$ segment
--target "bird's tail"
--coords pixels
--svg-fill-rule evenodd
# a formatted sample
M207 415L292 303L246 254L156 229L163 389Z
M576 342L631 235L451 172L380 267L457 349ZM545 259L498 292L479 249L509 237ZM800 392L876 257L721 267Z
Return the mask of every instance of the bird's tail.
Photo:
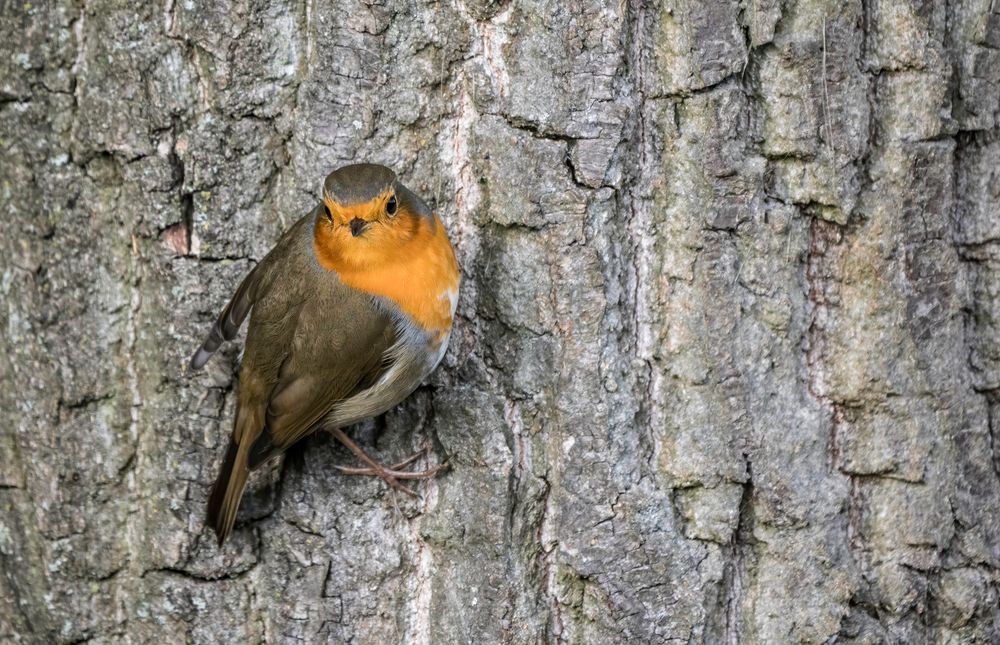
M206 523L214 529L220 547L232 530L249 473L248 464L248 440L238 444L230 439L223 465L213 487L208 503Z

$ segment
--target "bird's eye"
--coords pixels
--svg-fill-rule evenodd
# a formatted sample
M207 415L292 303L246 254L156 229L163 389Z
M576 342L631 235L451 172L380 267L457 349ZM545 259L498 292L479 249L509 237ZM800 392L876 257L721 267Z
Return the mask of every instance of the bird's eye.
M333 221L332 213L329 207L325 202L323 205L326 218L332 223Z
M394 195L389 198L386 204L386 212L390 217L394 216L397 210L397 203L395 195Z

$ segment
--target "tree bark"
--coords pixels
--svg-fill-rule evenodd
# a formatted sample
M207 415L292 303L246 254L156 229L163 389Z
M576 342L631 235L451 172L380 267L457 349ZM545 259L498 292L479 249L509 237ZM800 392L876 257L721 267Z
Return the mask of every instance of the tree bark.
M0 642L397 642L984 643L1000 641L1000 109L1000 4L989 0L785 0L621 2L539 0L380 4L342 0L131 3L108 0L2 2L0 76L2 211L0 391ZM221 550L203 525L205 502L231 426L238 342L193 375L184 364L240 279L315 201L327 172L360 159L388 164L442 216L456 245L464 274L457 326L443 366L404 405L353 431L386 460L428 443L453 467L407 500L373 479L340 476L332 466L353 459L329 437L317 436L251 482L233 537Z

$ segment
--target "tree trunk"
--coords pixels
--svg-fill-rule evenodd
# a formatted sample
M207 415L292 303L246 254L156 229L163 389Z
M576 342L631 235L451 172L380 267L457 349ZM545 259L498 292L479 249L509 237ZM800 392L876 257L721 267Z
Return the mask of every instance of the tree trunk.
M539 0L380 5L342 0L131 3L107 0L2 2L0 77L2 211L0 393L0 642L389 642L982 643L1000 640L1000 216L1000 4L994 1L667 0L663 3ZM353 458L328 437L316 436L252 482L233 536L221 550L203 524L206 499L230 432L239 342L192 375L184 364L240 279L315 201L330 169L362 159L388 164L442 216L456 244L464 276L456 330L442 368L401 407L353 432L386 460L428 443L453 467L410 501L373 479L341 476L332 467Z

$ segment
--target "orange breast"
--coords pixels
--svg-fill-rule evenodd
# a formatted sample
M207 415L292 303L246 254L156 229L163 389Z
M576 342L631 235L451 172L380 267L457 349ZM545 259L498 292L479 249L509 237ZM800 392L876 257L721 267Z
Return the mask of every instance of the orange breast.
M355 289L391 300L425 330L441 338L450 330L459 287L459 270L452 246L441 221L436 216L433 225L422 218L416 218L404 237L377 232L370 240L355 239L337 228L323 227L319 221L315 232L315 248L321 267L337 272L342 282Z

